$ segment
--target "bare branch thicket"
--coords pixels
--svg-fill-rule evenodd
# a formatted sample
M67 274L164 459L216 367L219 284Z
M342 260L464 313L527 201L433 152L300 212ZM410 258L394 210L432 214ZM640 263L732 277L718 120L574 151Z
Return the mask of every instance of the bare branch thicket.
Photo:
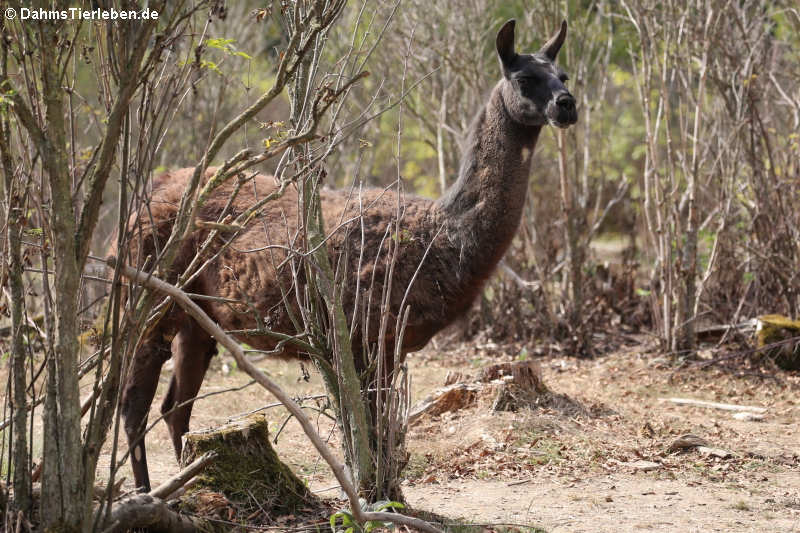
M134 95L155 66L167 46L184 25L179 6L172 14L165 11L158 24L153 18L126 25L111 24L85 32L80 22L62 25L40 20L27 24L6 18L3 28L3 61L2 78L4 103L3 168L16 221L8 240L12 248L20 244L13 233L26 235L23 264L13 257L12 272L30 266L31 250L39 255L41 273L53 271L52 285L48 275L41 276L41 289L34 289L38 280L25 275L23 296L14 303L23 308L11 319L15 337L34 322L24 315L37 308L32 301L40 290L43 298L44 329L33 328L39 337L22 353L15 347L15 359L24 358L26 369L16 368L14 418L19 420L13 427L15 446L29 446L28 458L18 453L15 458L15 497L19 493L22 516L30 515L30 451L43 442L41 507L40 515L42 527L82 528L91 523L91 494L98 456L114 412L114 380L121 358L113 356L98 367L94 388L99 389L85 433L81 436L79 386L80 347L78 343L82 273L97 222L103 193L115 166ZM44 388L44 434L26 442L20 435L34 437L32 421L26 424L27 403L34 404ZM83 155L75 134L85 125L97 128L97 143ZM96 93L97 109L102 121L87 120L83 106L75 106L76 100L87 103L83 89ZM77 85L78 78L91 71L99 82L98 91ZM45 350L45 361L40 365L30 348L38 343ZM44 371L45 384L36 381L34 366ZM81 47L86 39L97 39L98 47ZM155 3L149 8L163 11L163 4ZM101 368L111 377L105 380ZM157 26L161 33L153 39Z
M233 242L240 230L256 222L261 210L290 187L300 190L302 233L288 237L289 246L278 246L287 257L280 266L288 265L294 275L292 283L284 288L284 303L296 326L297 335L278 334L263 326L257 309L249 309L256 315L257 334L279 336L276 352L287 343L295 344L314 358L329 387L345 436L352 446L345 450L360 493L369 499L380 498L383 492L374 490L376 439L374 415L363 402L373 388L395 390L395 384L375 383L372 369L360 376L348 346L351 334L344 316L340 279L348 273L339 272L339 264L332 264L326 243L331 233L354 221L326 221L331 225L325 228L319 210L319 189L325 177L324 162L334 149L360 122L381 111L368 106L353 115L342 112L342 103L354 84L365 76L358 68L364 59L353 46L337 64L335 72L327 72L322 53L333 23L344 6L344 1L320 1L312 3L299 2L281 9L276 15L288 37L287 51L281 56L274 87L216 133L194 170L174 220L170 220L171 234L146 267L151 273L156 268L177 279L178 287L186 287ZM277 140L269 138L262 153L247 149L238 152L213 171L207 180L202 177L214 155L267 104L279 94L284 86L289 90L291 115L289 124ZM250 179L245 171L274 156L280 156L276 177L279 187L250 206L231 208L239 191ZM232 197L215 222L196 222L196 216L216 188L233 178L237 180ZM201 241L188 267L175 277L169 270L177 249L199 224L210 231ZM169 308L170 300L162 300L151 314L138 314L145 331ZM394 491L403 462L391 467L385 483ZM405 406L408 400L397 402L390 392L387 404ZM323 118L329 110L332 116L325 121L326 132L319 134ZM151 302L145 299L134 306L147 311ZM388 372L396 382L402 375L398 368ZM133 253L131 260L141 265L147 259ZM154 303L160 297L151 292L147 297ZM146 221L147 210L138 213ZM402 432L394 439L402 441ZM137 442L130 442L135 451Z
M797 193L786 181L798 172L791 144L796 125L796 113L782 111L796 109L798 103L789 96L798 83L797 71L790 64L791 44L776 40L773 3L753 2L742 5L724 1L708 1L686 4L631 1L622 3L640 41L632 49L634 76L647 130L647 158L643 177L645 217L649 246L655 261L651 284L654 317L664 348L679 354L691 354L695 345L694 332L699 322L737 323L740 319L767 312L797 313L797 211L789 208Z
M722 36L723 2L704 1L692 4L632 2L622 3L637 33L639 41L632 52L634 76L645 122L647 148L644 175L644 210L648 240L655 257L652 287L653 313L664 348L677 353L690 354L694 348L696 282L698 270L698 234L701 217L698 194L709 178L712 169L708 145L719 132L719 121L705 115L707 72L711 45ZM694 16L698 9L707 15L702 18Z
M30 486L31 449L45 442L41 517L44 527L90 528L93 521L103 522L110 507L112 481L119 467L117 449L119 422L114 416L119 399L119 384L127 370L124 362L148 327L158 320L150 308L160 300L131 285L121 292L119 272L113 272L112 297L92 337L79 336L82 314L97 297L86 299L85 283L97 275L82 275L100 216L102 199L117 190L116 250L126 257L129 238L142 228L128 226L129 213L140 213L140 222L147 220L151 173L165 144L189 94L196 96L209 76L208 49L229 46L229 39L211 39L212 17L197 16L205 7L204 3L150 4L160 15L158 22L109 23L83 28L79 22L59 25L44 21L27 24L10 23L3 26L3 107L17 120L3 120L3 154L7 217L15 217L3 245L17 250L20 232L26 236L21 258L14 253L8 266L14 280L33 252L40 256L40 268L30 268L23 279L26 298L10 298L24 306L13 311L12 337L39 335L22 351L14 348L14 361L25 363L15 371L13 414L18 485L14 491L22 517L31 516L25 488ZM198 175L224 150L227 140L252 125L260 111L278 98L303 55L311 52L315 40L308 35L320 32L335 20L335 11L307 17L288 41L268 90L218 132L212 122L209 146L190 156L200 161ZM246 150L231 159L211 187L283 152L289 146L308 141L314 134L312 126L261 150ZM90 500L99 452L113 423L113 435L108 498L93 517ZM25 418L38 402L43 385L39 376L46 379L44 436L35 435L36 443L22 437L32 435L32 417ZM191 224L199 190L197 179L185 199L175 233L179 237ZM168 269L171 243L163 242L158 257L148 258L148 268ZM79 400L80 377L92 370L95 378L83 409ZM34 309L37 294L43 294L44 329L26 315ZM44 346L46 364L39 364L31 348ZM314 128L330 104L314 107ZM96 355L83 359L85 344L97 343ZM18 221L19 206L25 206L23 221ZM260 144L263 136L258 133L253 140ZM89 415L82 426L79 419L85 413Z
M797 41L796 32L800 19L787 3L754 2L730 8L730 34L737 37L721 40L710 71L711 85L719 93L720 107L732 122L726 134L732 147L730 154L720 160L720 165L728 164L733 181L728 201L734 204L729 219L718 233L726 246L719 246L717 254L723 262L718 269L709 273L709 293L700 304L703 310L715 309L714 302L723 302L722 315L733 315L732 322L759 314L778 313L795 316L800 312L800 280L797 274L800 258L798 243L798 212L793 207L798 201L797 187L793 185L798 176L798 113L800 77L796 60ZM739 233L745 233L749 238L737 238Z
M376 251L361 246L332 253L325 243L333 232L364 231L364 220L322 220L320 190L327 176L322 164L359 130L360 117L380 115L394 107L395 102L380 106L375 95L360 100L368 104L353 104L365 90L361 85L349 88L347 78L360 77L370 52L386 34L386 30L394 15L397 4L384 11L366 2L352 7L345 16L354 17L354 24L341 30L328 42L346 42L349 46L333 51L335 69L330 73L323 54L311 56L297 77L291 91L291 124L296 129L309 120L314 100L326 91L355 93L337 103L333 108L326 132L318 142L293 148L291 164L296 172L309 169L300 186L300 209L306 223L298 241L297 255L293 257L292 271L304 277L308 286L293 297L302 303L298 319L300 330L310 332L311 341L325 357L314 357L333 402L341 430L345 457L358 493L369 501L391 499L400 501L399 477L406 460L404 448L405 422L404 415L408 401L402 354L387 354L385 340L376 345L351 346L351 338L369 339L370 322L380 322L380 339L402 337L399 324L393 324L388 320L395 248L379 260L389 265L375 286L384 288L380 295L370 288L356 289L353 316L349 324L343 307L346 282L355 273L346 271L349 254L358 255L360 261ZM362 178L357 170L348 184L352 205L361 205ZM377 307L382 316L358 316L361 308L369 315ZM400 224L400 205L395 218L387 227ZM403 83L399 88L397 101L402 100L406 89ZM378 307L358 298L382 302ZM371 28L375 28L376 37L369 37ZM294 21L287 17L286 23L290 28ZM304 285L295 281L294 286L299 289ZM388 328L399 328L387 335Z

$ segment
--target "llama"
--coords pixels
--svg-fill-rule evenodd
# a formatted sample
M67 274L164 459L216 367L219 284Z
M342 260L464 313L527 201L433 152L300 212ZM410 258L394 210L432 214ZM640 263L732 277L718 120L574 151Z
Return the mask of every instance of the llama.
M434 335L466 311L509 246L519 224L525 200L533 152L542 127L548 124L564 129L578 120L574 99L564 84L568 77L554 62L566 36L566 24L535 54L517 54L514 49L514 19L502 26L495 41L503 75L472 123L457 181L436 201L385 190L368 190L355 200L343 191L321 191L323 217L332 233L327 245L335 264L345 268L343 306L351 321L353 316L378 316L379 299L356 296L356 287L380 295L388 264L383 253L389 240L397 245L391 294L387 298L390 313L397 318L403 299L411 309L399 353L404 354L421 349ZM275 350L277 339L251 333L258 326L289 334L297 332L291 318L291 299L284 298L303 283L302 277L293 277L286 260L291 237L299 234L298 191L290 190L270 204L185 290L226 299L197 301L207 314L240 341L260 350ZM176 306L140 341L123 387L122 411L137 488L150 489L143 432L163 363L172 356L175 368L162 407L176 454L180 457L182 435L188 431L192 405L216 348L216 342ZM155 241L165 243L192 169L182 169L159 177L153 192L149 214L139 217L140 230L134 231L131 258L142 258L155 254ZM233 217L276 188L275 179L260 175L240 191L233 205ZM209 233L200 227L182 242L166 280L175 282ZM197 215L199 220L216 221L231 197L233 184L218 187ZM361 347L378 342L378 320L373 318L367 327L355 326L352 343L358 365ZM394 223L399 199L402 205L401 234L386 239L387 226ZM285 344L281 357L303 357L296 347ZM386 332L387 354L395 354L392 327ZM220 250L211 248L208 257Z

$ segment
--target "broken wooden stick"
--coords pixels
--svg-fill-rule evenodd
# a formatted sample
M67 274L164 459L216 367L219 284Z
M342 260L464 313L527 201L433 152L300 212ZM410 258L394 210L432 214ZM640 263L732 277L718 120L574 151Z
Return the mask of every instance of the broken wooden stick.
M200 229L205 229L216 230L222 232L234 232L243 230L245 227L238 224L229 224L207 221L195 221L195 226Z
M747 412L738 412L732 415L734 419L742 421L763 421L765 418L763 414L754 413L749 411Z
M746 406L731 404L713 402L682 398L661 398L660 400L682 405L687 405L699 407L719 409L721 410L745 412L762 413L766 413L767 409L762 407L752 406Z
M408 416L408 420L409 424L414 423L424 415L437 416L450 411L456 411L469 405L475 402L480 388L475 384L457 383L439 390L433 395L428 397L419 405L414 407Z
M204 469L210 463L216 458L217 454L214 452L207 452L193 461L177 474L150 492L150 496L164 500L187 483Z

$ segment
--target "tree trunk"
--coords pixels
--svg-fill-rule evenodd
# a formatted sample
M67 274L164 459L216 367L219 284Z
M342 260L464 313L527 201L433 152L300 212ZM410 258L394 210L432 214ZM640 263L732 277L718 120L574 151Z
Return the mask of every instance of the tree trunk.
M78 385L78 298L81 274L76 255L75 242L75 220L67 155L63 99L63 90L60 85L60 71L57 59L59 37L56 25L45 23L40 26L43 41L41 51L42 57L43 98L45 103L46 137L47 153L41 154L48 179L52 206L51 237L53 256L55 300L52 311L55 319L55 338L54 351L49 354L48 371L53 373L48 382L46 407L44 416L45 434L42 484L43 502L41 512L43 529L78 531L91 511L88 493L83 484L80 399Z
M31 482L27 435L28 427L27 382L25 372L26 353L24 340L25 326L23 319L24 293L22 273L21 234L24 223L24 208L21 202L23 194L16 186L10 152L10 134L7 121L3 119L0 146L7 199L8 212L7 217L8 283L10 292L11 320L12 384L13 392L11 410L13 414L13 455L12 464L16 465L13 476L14 498L15 509L29 515L31 504Z
M580 235L577 222L578 214L571 183L568 177L567 172L566 139L563 131L559 131L557 135L559 154L559 172L560 178L562 215L566 245L567 276L570 298L568 305L568 325L570 330L572 350L580 357L591 356L591 348L587 331L583 319L584 298L583 293L583 280L584 252L580 242Z

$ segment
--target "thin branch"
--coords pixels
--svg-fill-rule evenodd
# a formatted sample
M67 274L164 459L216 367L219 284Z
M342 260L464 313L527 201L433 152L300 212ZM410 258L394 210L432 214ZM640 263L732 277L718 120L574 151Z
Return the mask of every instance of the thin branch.
M190 480L196 476L217 458L217 452L211 451L204 454L196 459L177 474L150 492L149 495L155 498L165 499L182 487Z

